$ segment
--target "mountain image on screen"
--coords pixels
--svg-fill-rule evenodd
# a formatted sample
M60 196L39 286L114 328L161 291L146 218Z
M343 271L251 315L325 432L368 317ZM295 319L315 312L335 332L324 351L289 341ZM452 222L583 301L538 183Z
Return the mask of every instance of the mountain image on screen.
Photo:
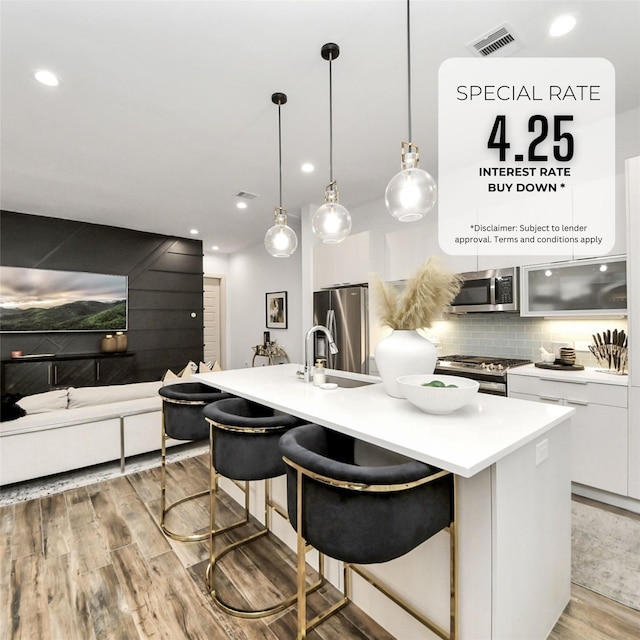
M0 330L5 331L106 331L125 330L127 325L125 299L106 302L94 301L76 301L49 308L5 309L0 309Z

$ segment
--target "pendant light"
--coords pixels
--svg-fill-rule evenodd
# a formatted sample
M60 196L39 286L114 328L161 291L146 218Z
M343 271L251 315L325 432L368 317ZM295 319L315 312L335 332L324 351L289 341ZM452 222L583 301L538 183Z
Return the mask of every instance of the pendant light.
M298 240L295 231L287 225L287 212L282 206L282 147L281 124L281 106L287 102L287 96L283 93L274 93L271 98L273 103L278 106L279 169L279 206L275 207L274 215L275 219L274 225L265 233L264 244L266 249L271 256L279 258L283 258L290 257L295 251L298 244Z
M332 61L338 57L340 51L338 45L333 43L326 43L321 50L322 58L329 61L329 92L330 166L329 182L325 192L325 203L312 215L312 228L314 233L323 243L332 244L341 242L349 235L351 228L351 216L349 212L343 205L339 204L339 197L337 184L333 177L333 128L332 105Z
M408 142L403 142L401 152L401 164L402 170L391 179L385 191L385 201L388 212L395 218L402 222L409 222L419 220L434 207L437 197L437 189L435 181L431 175L418 167L419 157L419 148L411 142L412 136L411 109L411 55L410 32L410 0L407 0L407 57L408 79Z

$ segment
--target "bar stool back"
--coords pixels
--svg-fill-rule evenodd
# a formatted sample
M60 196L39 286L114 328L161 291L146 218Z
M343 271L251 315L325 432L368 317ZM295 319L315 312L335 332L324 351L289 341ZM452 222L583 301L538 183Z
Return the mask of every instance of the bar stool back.
M209 537L209 531L200 534L196 533L179 533L169 529L165 522L167 514L174 508L183 503L207 495L209 488L179 499L168 505L166 501L167 474L166 469L166 442L168 438L187 441L196 441L209 437L209 426L204 417L203 410L206 405L217 400L233 397L231 395L199 382L186 382L160 387L159 392L163 399L162 424L161 459L161 528L163 532L173 539L184 542L202 541Z
M296 601L296 594L264 609L251 609L232 606L223 600L216 586L215 571L217 562L228 553L267 534L270 527L271 509L275 509L286 519L287 513L271 500L270 479L285 474L286 468L279 450L279 438L289 430L304 423L298 418L241 398L232 398L218 401L205 407L204 414L210 425L210 455L211 471L210 494L211 503L210 558L206 573L207 584L210 594L218 606L230 614L247 618L256 618L273 614L286 608ZM244 521L239 524L248 523L250 518L249 481L265 480L264 518L265 526L258 531L229 545L216 554L215 539L216 535L237 525L218 530L215 525L216 503L215 481L220 475L234 481L245 493ZM321 582L313 587L318 588Z
M290 431L281 438L280 446L287 468L287 498L289 518L297 533L298 547L298 640L304 640L307 632L351 601L351 571L356 572L440 637L450 639L456 636L456 551L453 476L449 473L415 460L387 466L360 466L354 463L354 439L315 424L309 424ZM449 632L415 609L391 589L358 565L386 562L407 553L443 529L450 531L451 603ZM304 582L305 576L305 551L307 545L344 563L344 598L307 623Z

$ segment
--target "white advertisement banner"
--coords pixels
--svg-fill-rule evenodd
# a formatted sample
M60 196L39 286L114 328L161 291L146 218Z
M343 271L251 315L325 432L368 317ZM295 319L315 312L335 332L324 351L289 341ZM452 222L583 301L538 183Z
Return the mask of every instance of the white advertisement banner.
M576 257L604 255L613 247L615 240L615 72L611 64L603 58L563 58L461 59L454 58L444 61L439 70L439 244L446 253L457 255L539 255L572 254Z

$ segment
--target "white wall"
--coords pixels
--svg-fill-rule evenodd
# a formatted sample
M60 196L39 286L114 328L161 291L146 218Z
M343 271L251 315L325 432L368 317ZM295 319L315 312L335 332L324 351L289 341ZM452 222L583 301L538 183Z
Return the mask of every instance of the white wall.
M225 277L228 272L229 258L227 254L208 253L204 253L203 262L204 275L216 277L220 276Z
M302 358L301 281L301 252L299 248L294 255L287 259L273 258L267 253L262 243L230 255L228 259L227 300L227 368L241 368L250 365L254 353L252 347L263 343L263 332L267 330L265 312L265 293L270 292L286 291L288 295L288 329L269 329L271 336L288 354L291 362L300 362ZM259 358L260 364L265 364L267 359Z

